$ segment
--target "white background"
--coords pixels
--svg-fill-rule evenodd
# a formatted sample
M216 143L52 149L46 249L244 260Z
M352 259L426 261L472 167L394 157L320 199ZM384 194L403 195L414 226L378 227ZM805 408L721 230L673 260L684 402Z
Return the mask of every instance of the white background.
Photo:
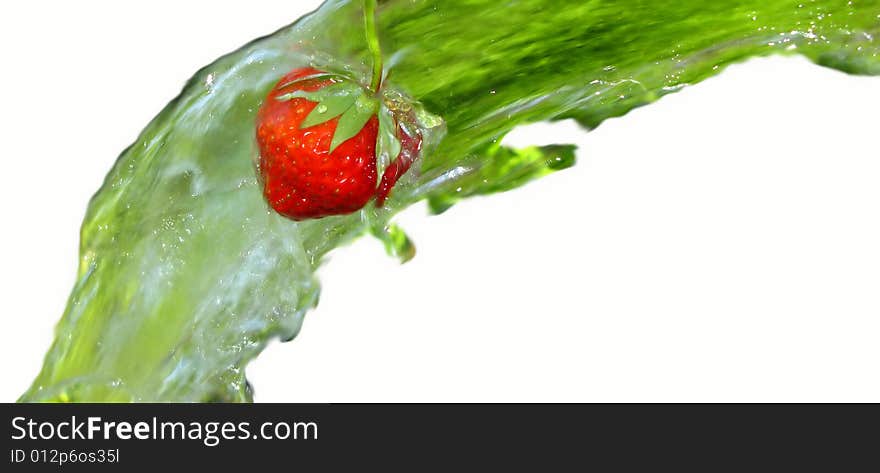
M880 105L880 78L854 78L792 58L771 58L734 66L723 75L609 122L587 135L571 124L541 125L514 133L513 144L576 141L580 146L579 165L507 194L464 202L440 217L428 217L420 204L398 218L419 246L417 258L403 267L384 255L380 244L367 238L334 253L321 272L324 288L320 307L308 316L301 335L291 344L273 343L247 371L260 401L880 401L880 291L880 169L876 120ZM0 125L3 155L0 296L0 357L4 370L0 401L13 401L35 376L71 288L77 260L78 230L88 200L117 156L197 68L257 36L268 34L318 5L317 1L80 2L5 2L0 9Z

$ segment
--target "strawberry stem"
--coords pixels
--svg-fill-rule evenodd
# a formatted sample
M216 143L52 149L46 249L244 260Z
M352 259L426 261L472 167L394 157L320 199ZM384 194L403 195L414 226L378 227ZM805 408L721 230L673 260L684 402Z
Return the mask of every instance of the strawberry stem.
M364 5L365 26L366 38L370 54L372 58L372 77L370 89L374 92L378 92L381 86L383 70L382 56L380 44L376 28L376 14L377 0L365 0Z

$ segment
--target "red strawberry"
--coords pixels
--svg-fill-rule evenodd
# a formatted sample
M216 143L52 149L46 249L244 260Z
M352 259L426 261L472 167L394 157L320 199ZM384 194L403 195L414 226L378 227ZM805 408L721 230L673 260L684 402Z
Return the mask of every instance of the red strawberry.
M383 205L391 190L396 183L409 169L417 157L420 151L422 143L422 139L420 134L416 132L411 134L402 126L398 126L397 132L397 136L399 136L400 150L396 159L389 164L381 178L377 191L376 202L378 206Z
M377 192L376 146L379 129L378 103L367 90L349 80L310 68L300 68L286 75L269 94L258 113L256 134L260 153L259 171L263 184L263 193L271 207L284 216L297 220L350 213L362 208Z
M286 75L270 92L258 114L257 125L257 140L260 152L259 169L265 198L276 212L295 220L350 213L359 210L375 195L377 206L381 206L399 178L405 174L419 154L422 140L417 128L411 125L417 121L413 111L397 112L404 123L397 120L386 103L380 103L379 95L339 75L322 72L312 68L300 68Z

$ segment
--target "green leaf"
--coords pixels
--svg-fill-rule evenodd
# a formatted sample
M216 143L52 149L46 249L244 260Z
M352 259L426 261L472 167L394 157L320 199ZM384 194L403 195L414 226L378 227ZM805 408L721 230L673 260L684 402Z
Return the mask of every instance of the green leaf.
M356 94L364 89L353 83L346 82L344 83L337 83L315 91L298 90L277 96L275 100L283 101L290 100L294 98L304 98L311 101L320 102L330 97L348 94Z
M361 96L365 99L366 90L353 82L344 82L331 85L317 91L307 91L299 90L278 96L275 100L284 101L300 97L318 104L301 124L300 129L309 128L325 122L343 114L352 108Z
M308 128L325 122L342 114L351 108L358 98L358 92L347 89L342 89L340 93L327 96L318 102L318 104L300 125L301 129Z
M303 98L316 101L312 99L314 92L311 92L299 90L294 92L280 95L276 97L276 100L281 101L287 101L291 100L295 98Z
M315 74L298 78L285 83L278 87L280 89L288 87L297 84L313 81L323 80L330 79L346 79L339 74L323 72Z
M378 114L379 124L379 129L376 148L377 164L377 175L381 178L391 161L395 159L399 154L401 149L401 144L396 134L396 128L393 117L387 107L382 106Z
M331 153L341 144L358 134L364 127L367 122L377 111L377 101L364 95L359 95L356 100L353 106L343 113L339 120L338 124L331 143L329 152Z

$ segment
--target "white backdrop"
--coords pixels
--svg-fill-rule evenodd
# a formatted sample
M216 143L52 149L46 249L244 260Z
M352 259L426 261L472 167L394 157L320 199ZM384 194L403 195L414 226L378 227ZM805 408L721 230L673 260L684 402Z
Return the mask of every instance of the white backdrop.
M876 119L880 106L880 78L858 78L819 68L799 58L770 58L735 66L720 76L586 133L569 123L521 128L508 139L513 145L573 141L580 145L579 165L511 193L464 202L440 217L428 217L420 204L398 218L419 247L416 259L402 267L384 255L380 244L367 238L335 252L321 272L324 289L319 308L308 315L301 335L290 344L273 343L247 370L260 401L880 401L880 331L880 169ZM317 6L317 1L209 1L81 2L6 2L0 9L0 47L4 64L0 85L4 162L2 193L0 358L5 372L0 401L13 401L35 376L73 283L79 227L87 202L120 152L199 67L255 37L273 31Z

